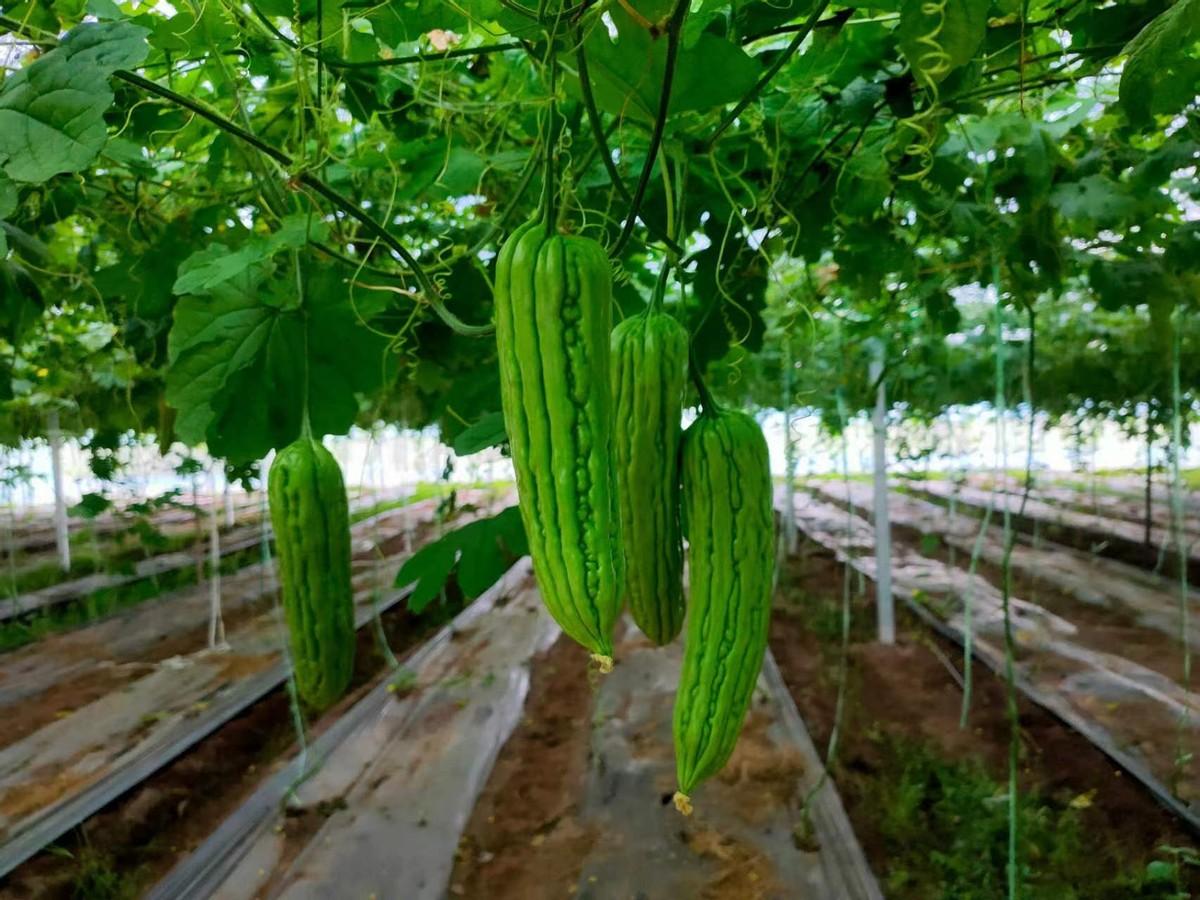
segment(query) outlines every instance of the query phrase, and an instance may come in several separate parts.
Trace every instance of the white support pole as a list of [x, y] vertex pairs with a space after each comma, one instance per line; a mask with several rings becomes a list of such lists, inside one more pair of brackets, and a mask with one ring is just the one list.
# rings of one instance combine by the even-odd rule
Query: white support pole
[[58, 411], [52, 410], [48, 414], [47, 427], [51, 456], [54, 503], [54, 524], [57, 552], [60, 569], [65, 572], [70, 572], [71, 561], [68, 524], [63, 479], [63, 442]]
[[235, 524], [235, 510], [232, 498], [231, 486], [227, 474], [223, 474], [223, 500], [224, 524], [227, 529], [232, 529]]
[[794, 361], [790, 336], [785, 340], [784, 371], [783, 375], [784, 391], [783, 403], [784, 407], [785, 487], [785, 507], [783, 521], [785, 551], [790, 555], [796, 554], [798, 547], [798, 531], [796, 523], [795, 497], [796, 450], [793, 429], [792, 405], [793, 401], [792, 392], [794, 372]]
[[209, 511], [209, 555], [210, 571], [208, 580], [210, 605], [210, 617], [208, 643], [210, 650], [225, 646], [226, 638], [221, 607], [221, 581], [220, 564], [221, 560], [220, 541], [220, 533], [215, 499], [216, 495], [215, 465], [210, 473], [210, 490], [212, 498]]
[[873, 431], [874, 515], [877, 573], [876, 595], [877, 605], [878, 640], [885, 645], [895, 644], [894, 602], [892, 592], [892, 568], [890, 523], [888, 507], [888, 486], [886, 440], [886, 392], [883, 378], [885, 349], [882, 341], [875, 341], [875, 358], [869, 366], [869, 378], [877, 383], [876, 400], [872, 418]]

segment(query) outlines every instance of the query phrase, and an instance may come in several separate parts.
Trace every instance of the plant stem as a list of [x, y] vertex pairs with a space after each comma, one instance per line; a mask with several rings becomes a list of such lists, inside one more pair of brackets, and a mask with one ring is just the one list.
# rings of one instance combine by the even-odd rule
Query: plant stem
[[670, 261], [664, 260], [647, 309], [647, 314], [655, 314], [661, 312], [666, 286], [668, 282], [671, 265]]
[[802, 27], [757, 82], [742, 98], [730, 113], [725, 117], [705, 143], [706, 149], [710, 149], [724, 132], [736, 119], [758, 96], [781, 69], [788, 62], [817, 24], [821, 15], [830, 4], [831, 0], [820, 0]]
[[[603, 165], [615, 189], [631, 210], [634, 206], [633, 197], [621, 176], [613, 159], [594, 96], [589, 73], [582, 29], [575, 29], [577, 72], [584, 107], [599, 150]], [[648, 230], [678, 256], [683, 256], [683, 249], [669, 236], [649, 222], [644, 222]]]
[[692, 347], [689, 347], [689, 374], [697, 390], [702, 408], [703, 414], [714, 414], [721, 409], [714, 399], [704, 381]]
[[[493, 333], [494, 325], [470, 325], [462, 321], [445, 307], [436, 285], [407, 248], [382, 225], [349, 199], [308, 171], [292, 175], [294, 181], [308, 188], [360, 223], [366, 231], [378, 239], [396, 253], [410, 270], [424, 294], [423, 299], [445, 324], [457, 333], [467, 336], [481, 336]], [[286, 153], [266, 143], [206, 105], [186, 97], [128, 70], [117, 70], [114, 75], [147, 92], [171, 101], [190, 110], [228, 133], [249, 144], [284, 168], [291, 168], [293, 159]]]
[[552, 52], [548, 66], [548, 103], [546, 125], [546, 142], [544, 160], [544, 178], [542, 202], [542, 215], [548, 234], [555, 234], [557, 223], [557, 189], [556, 154], [560, 123], [556, 104], [557, 58]]
[[644, 165], [630, 203], [630, 208], [623, 228], [616, 242], [609, 252], [610, 257], [618, 257], [630, 239], [659, 152], [669, 111], [671, 95], [682, 29], [689, 6], [688, 0], [677, 0], [666, 28], [667, 46], [664, 73], [659, 105], [650, 140]]

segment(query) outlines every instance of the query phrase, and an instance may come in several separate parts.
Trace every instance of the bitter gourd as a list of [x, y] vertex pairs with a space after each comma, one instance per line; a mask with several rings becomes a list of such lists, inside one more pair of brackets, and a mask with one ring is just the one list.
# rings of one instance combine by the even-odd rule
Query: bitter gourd
[[539, 587], [546, 606], [565, 633], [591, 651], [604, 671], [612, 665], [612, 628], [619, 612], [622, 563], [612, 452], [612, 405], [610, 379], [611, 271], [604, 249], [590, 238], [557, 234], [540, 219], [519, 227], [502, 246], [498, 257], [495, 286], [495, 314], [503, 411], [518, 485], [519, 504]]
[[277, 453], [269, 473], [269, 507], [274, 533], [280, 584], [297, 691], [302, 700], [313, 709], [324, 709], [341, 696], [352, 678], [356, 643], [351, 575], [351, 546], [348, 503], [341, 470], [335, 458], [319, 441], [304, 436]]
[[767, 641], [774, 565], [774, 526], [768, 452], [762, 431], [752, 417], [740, 411], [707, 408], [684, 433], [682, 451], [682, 495], [689, 545], [690, 606], [683, 666], [674, 711], [674, 733], [679, 790], [674, 803], [685, 814], [691, 811], [689, 795], [698, 783], [719, 771], [732, 754], [762, 665]]
[[657, 310], [661, 285], [647, 310], [618, 324], [612, 334], [612, 378], [617, 428], [613, 436], [621, 528], [626, 563], [625, 592], [635, 623], [657, 645], [667, 644], [678, 634], [684, 619], [678, 454], [680, 441], [682, 404], [688, 364], [688, 335], [683, 326], [667, 314]]

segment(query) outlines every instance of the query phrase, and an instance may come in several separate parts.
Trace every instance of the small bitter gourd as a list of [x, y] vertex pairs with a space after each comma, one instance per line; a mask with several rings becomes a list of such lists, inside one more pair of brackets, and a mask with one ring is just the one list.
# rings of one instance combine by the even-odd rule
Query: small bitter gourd
[[279, 452], [270, 468], [268, 491], [281, 591], [297, 692], [306, 705], [317, 710], [327, 707], [340, 697], [352, 678], [356, 643], [351, 572], [351, 547], [348, 502], [340, 467], [333, 456], [317, 439], [302, 437]]
[[612, 665], [612, 629], [620, 608], [620, 583], [623, 576], [612, 450], [612, 404], [610, 380], [611, 270], [604, 248], [589, 238], [558, 234], [540, 218], [518, 228], [503, 245], [498, 256], [495, 286], [495, 314], [503, 413], [518, 485], [519, 504], [540, 591], [547, 608], [565, 632], [592, 652], [603, 671]]
[[684, 619], [682, 544], [679, 517], [680, 494], [678, 461], [683, 397], [688, 365], [688, 333], [673, 317], [658, 310], [662, 281], [648, 310], [620, 322], [612, 332], [612, 376], [615, 412], [614, 446], [621, 529], [625, 555], [625, 592], [635, 624], [657, 645], [667, 644], [678, 634]]
[[675, 796], [676, 807], [686, 814], [691, 811], [689, 795], [697, 784], [720, 770], [733, 752], [763, 661], [767, 641], [774, 566], [774, 527], [768, 451], [762, 431], [752, 417], [740, 411], [707, 408], [684, 433], [682, 451], [682, 495], [689, 545], [690, 606], [683, 666], [675, 706], [673, 724], [679, 789]]

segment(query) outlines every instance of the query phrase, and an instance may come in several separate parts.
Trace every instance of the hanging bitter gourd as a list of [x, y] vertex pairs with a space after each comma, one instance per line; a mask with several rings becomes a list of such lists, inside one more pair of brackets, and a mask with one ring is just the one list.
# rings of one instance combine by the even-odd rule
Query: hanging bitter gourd
[[673, 720], [679, 790], [674, 803], [685, 815], [691, 811], [690, 794], [698, 783], [720, 770], [733, 752], [762, 665], [767, 641], [774, 565], [774, 527], [768, 449], [761, 430], [752, 417], [740, 411], [720, 410], [709, 405], [684, 434], [682, 450], [682, 488], [684, 515], [687, 526], [690, 596], [685, 652]]
[[625, 591], [635, 623], [657, 645], [667, 644], [678, 634], [684, 619], [682, 572], [682, 541], [680, 532], [678, 451], [680, 442], [682, 404], [688, 364], [688, 333], [674, 318], [660, 310], [666, 270], [646, 311], [620, 322], [612, 332], [612, 375], [615, 415], [614, 449], [622, 536], [625, 555]]
[[541, 594], [551, 614], [567, 634], [592, 652], [603, 671], [612, 666], [612, 628], [619, 612], [622, 561], [612, 454], [612, 406], [610, 381], [611, 271], [604, 249], [590, 238], [557, 234], [540, 219], [519, 227], [499, 251], [495, 286], [495, 313], [503, 411], [518, 485], [519, 505]]
[[348, 503], [341, 470], [334, 456], [317, 440], [303, 436], [277, 454], [269, 472], [269, 506], [274, 533], [280, 583], [297, 690], [302, 700], [313, 709], [324, 709], [340, 697], [352, 678], [356, 643], [351, 572], [351, 548]]

